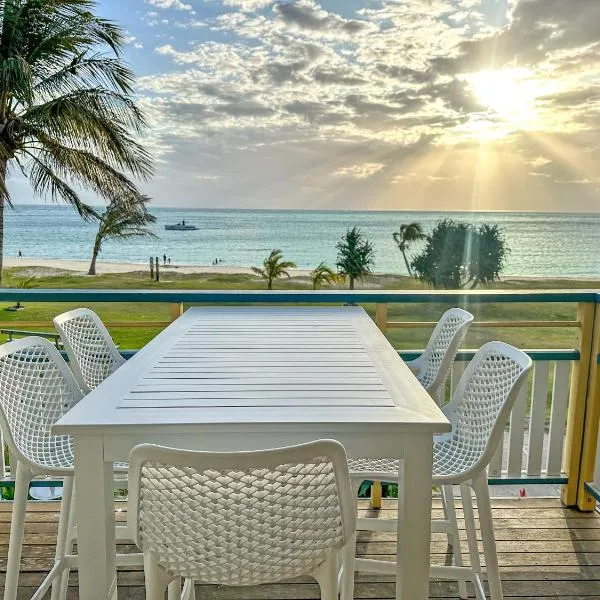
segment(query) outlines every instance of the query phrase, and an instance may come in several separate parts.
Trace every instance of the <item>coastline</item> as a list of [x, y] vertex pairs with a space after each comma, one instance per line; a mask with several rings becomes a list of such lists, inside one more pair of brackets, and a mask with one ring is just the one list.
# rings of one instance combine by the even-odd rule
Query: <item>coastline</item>
[[[27, 257], [20, 258], [4, 257], [3, 268], [9, 269], [14, 268], [29, 269], [28, 276], [37, 277], [62, 274], [89, 277], [88, 272], [90, 259], [58, 259]], [[165, 273], [189, 275], [255, 275], [250, 266], [219, 265], [171, 265], [163, 266], [162, 261], [159, 268], [161, 273]], [[98, 275], [123, 274], [130, 273], [149, 272], [149, 264], [131, 263], [99, 260], [96, 266]], [[573, 277], [530, 276], [507, 275], [501, 278], [500, 282], [525, 282], [540, 283], [544, 281], [561, 281], [566, 283], [585, 282], [597, 282], [599, 278], [591, 277]], [[288, 270], [292, 278], [306, 278], [310, 276], [311, 269], [302, 269], [297, 268]], [[389, 276], [409, 279], [406, 275], [398, 273], [376, 272], [372, 275], [382, 277]]]
[[[62, 271], [67, 271], [71, 274], [86, 276], [90, 265], [90, 260], [34, 258], [26, 257], [21, 258], [5, 257], [3, 263], [4, 268], [11, 268], [52, 269]], [[252, 268], [243, 266], [216, 265], [171, 265], [163, 266], [162, 261], [159, 266], [159, 272], [187, 274], [253, 274]], [[149, 264], [116, 262], [99, 260], [96, 265], [97, 274], [131, 273], [132, 272], [149, 271]], [[310, 275], [311, 269], [288, 269], [291, 275], [297, 277], [305, 277]]]

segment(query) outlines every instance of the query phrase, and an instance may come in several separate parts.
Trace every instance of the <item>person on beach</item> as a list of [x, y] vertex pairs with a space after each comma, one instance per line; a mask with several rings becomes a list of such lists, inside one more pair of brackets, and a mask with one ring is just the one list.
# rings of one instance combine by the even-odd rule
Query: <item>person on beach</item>
[[163, 265], [166, 266], [167, 262], [167, 258], [166, 254], [163, 254]]
[[171, 263], [171, 261], [170, 256], [168, 259], [167, 257], [167, 262], [169, 266]]
[[19, 248], [18, 253], [18, 257], [21, 258], [23, 257], [22, 251]]

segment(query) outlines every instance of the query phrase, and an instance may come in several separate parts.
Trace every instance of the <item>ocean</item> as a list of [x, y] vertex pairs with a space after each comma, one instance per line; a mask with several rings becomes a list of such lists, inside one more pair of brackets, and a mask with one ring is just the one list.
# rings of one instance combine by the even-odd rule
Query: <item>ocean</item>
[[[337, 242], [349, 227], [359, 226], [375, 246], [375, 268], [377, 272], [406, 274], [402, 258], [393, 241], [392, 234], [401, 224], [417, 220], [429, 232], [439, 219], [447, 217], [477, 224], [485, 222], [502, 227], [510, 251], [503, 276], [558, 277], [600, 277], [600, 214], [552, 214], [496, 212], [476, 213], [444, 212], [306, 211], [262, 210], [220, 210], [152, 208], [158, 222], [153, 226], [158, 239], [140, 238], [121, 243], [110, 241], [105, 243], [100, 260], [147, 265], [149, 257], [167, 255], [175, 265], [209, 265], [216, 259], [221, 259], [224, 266], [257, 266], [273, 248], [280, 248], [286, 258], [294, 261], [301, 268], [311, 268], [322, 261], [335, 266]], [[73, 209], [59, 205], [46, 204], [41, 205], [16, 205], [14, 209], [6, 209], [5, 230], [5, 256], [16, 257], [20, 248], [25, 257], [67, 259], [90, 259], [96, 226], [82, 221]], [[194, 232], [165, 231], [164, 225], [176, 223], [183, 220], [199, 228]]]

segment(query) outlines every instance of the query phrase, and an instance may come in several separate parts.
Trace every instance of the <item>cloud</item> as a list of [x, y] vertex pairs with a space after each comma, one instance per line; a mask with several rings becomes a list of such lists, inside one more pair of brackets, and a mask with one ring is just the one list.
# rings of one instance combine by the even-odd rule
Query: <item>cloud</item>
[[529, 164], [535, 169], [537, 169], [545, 166], [553, 162], [549, 159], [541, 156], [537, 156], [529, 161]]
[[193, 7], [190, 5], [185, 3], [180, 0], [146, 0], [146, 3], [157, 8], [162, 9], [174, 9], [193, 12]]
[[[600, 1], [572, 0], [571, 10], [554, 0], [521, 0], [491, 4], [479, 0], [372, 0], [358, 11], [346, 5], [337, 10], [308, 0], [275, 3], [259, 0], [224, 0], [196, 17], [184, 8], [178, 21], [170, 19], [165, 36], [154, 52], [162, 57], [160, 71], [140, 78], [138, 91], [151, 123], [150, 142], [160, 154], [166, 181], [207, 173], [219, 177], [205, 180], [230, 202], [240, 202], [245, 193], [249, 203], [275, 203], [285, 197], [299, 205], [360, 207], [361, 198], [371, 203], [362, 207], [397, 207], [398, 197], [428, 208], [449, 206], [440, 199], [468, 208], [472, 199], [481, 208], [556, 207], [571, 185], [592, 194], [592, 182], [600, 170], [600, 33], [583, 21], [595, 19]], [[481, 70], [492, 69], [490, 77], [480, 79], [480, 89], [468, 78]], [[175, 0], [152, 0], [157, 8], [177, 8]], [[487, 196], [473, 191], [473, 181], [486, 181]], [[507, 81], [491, 90], [482, 90], [481, 82]], [[502, 69], [505, 75], [495, 78], [493, 69]]]
[[346, 177], [350, 177], [358, 179], [362, 179], [370, 177], [385, 168], [385, 164], [381, 163], [361, 163], [363, 164], [358, 164], [342, 167], [334, 171], [334, 175]]
[[282, 20], [288, 25], [304, 30], [316, 31], [320, 32], [325, 31], [335, 31], [350, 36], [357, 34], [370, 27], [370, 24], [364, 21], [352, 19], [346, 19], [322, 9], [322, 7], [310, 0], [296, 0], [298, 1], [280, 2], [274, 5], [275, 12], [279, 14]]
[[223, 0], [224, 7], [225, 6], [238, 8], [243, 11], [254, 11], [259, 10], [272, 5], [274, 2], [274, 0]]

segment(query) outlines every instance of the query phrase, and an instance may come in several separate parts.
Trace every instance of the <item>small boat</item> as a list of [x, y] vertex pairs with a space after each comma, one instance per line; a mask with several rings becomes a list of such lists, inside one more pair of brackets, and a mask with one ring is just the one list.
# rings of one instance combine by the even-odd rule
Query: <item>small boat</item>
[[181, 222], [173, 225], [165, 225], [165, 230], [186, 231], [191, 231], [199, 229], [195, 226], [187, 224], [186, 226], [185, 220]]

